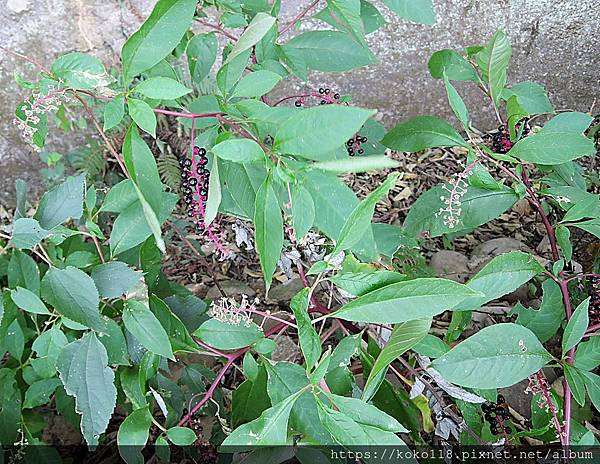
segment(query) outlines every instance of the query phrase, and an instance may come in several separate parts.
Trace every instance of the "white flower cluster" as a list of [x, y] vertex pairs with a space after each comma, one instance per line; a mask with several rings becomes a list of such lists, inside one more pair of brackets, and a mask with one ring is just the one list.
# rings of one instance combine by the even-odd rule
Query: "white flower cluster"
[[256, 310], [256, 306], [259, 301], [257, 297], [250, 303], [248, 296], [242, 294], [242, 299], [239, 305], [234, 298], [223, 297], [213, 302], [208, 312], [209, 316], [221, 322], [231, 325], [238, 325], [243, 324], [246, 326], [250, 326], [253, 321], [251, 315]]
[[37, 151], [41, 151], [40, 147], [33, 143], [33, 138], [39, 129], [37, 126], [41, 121], [41, 117], [49, 112], [58, 110], [59, 106], [71, 100], [71, 98], [65, 92], [69, 89], [56, 90], [55, 86], [48, 86], [48, 95], [43, 95], [39, 93], [34, 93], [31, 98], [22, 103], [20, 108], [26, 119], [19, 118], [15, 118], [14, 122], [21, 132], [23, 138]]
[[447, 206], [442, 208], [436, 213], [436, 217], [441, 215], [445, 225], [452, 229], [461, 222], [462, 207], [461, 198], [467, 193], [468, 187], [467, 178], [474, 173], [471, 169], [467, 169], [464, 171], [455, 175], [453, 180], [448, 184], [443, 185], [443, 189], [448, 192], [447, 196], [441, 196], [440, 200]]

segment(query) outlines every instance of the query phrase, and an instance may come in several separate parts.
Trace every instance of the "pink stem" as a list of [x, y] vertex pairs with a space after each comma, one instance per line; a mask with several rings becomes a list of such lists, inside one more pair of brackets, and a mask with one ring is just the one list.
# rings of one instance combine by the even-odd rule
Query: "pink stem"
[[551, 411], [553, 417], [553, 421], [559, 437], [562, 442], [562, 428], [560, 422], [558, 418], [556, 408], [555, 410], [554, 404], [546, 388], [545, 389], [546, 382], [545, 378], [543, 378], [541, 373], [537, 372], [538, 382], [542, 388], [543, 393], [546, 401], [546, 403]]
[[583, 273], [585, 274], [580, 274], [570, 277], [564, 281], [569, 282], [575, 280], [588, 278], [591, 277], [599, 277], [600, 279], [600, 274], [592, 273]]
[[[570, 425], [572, 409], [572, 396], [570, 388], [565, 376], [563, 381], [564, 389], [564, 418], [565, 422], [564, 427], [564, 440], [563, 445], [568, 447], [570, 444]], [[566, 318], [568, 322], [572, 315], [572, 309], [568, 287], [568, 283], [562, 280], [559, 284], [565, 306]], [[568, 351], [566, 359], [566, 363], [572, 365], [574, 360], [575, 352], [575, 346]]]
[[193, 119], [203, 118], [218, 117], [224, 113], [203, 113], [179, 112], [161, 109], [162, 108], [156, 108], [152, 111], [158, 113], [178, 117]]

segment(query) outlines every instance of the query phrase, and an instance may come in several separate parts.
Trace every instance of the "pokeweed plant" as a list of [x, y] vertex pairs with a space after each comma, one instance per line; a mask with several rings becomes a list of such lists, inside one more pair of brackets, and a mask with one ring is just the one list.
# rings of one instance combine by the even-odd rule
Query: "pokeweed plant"
[[[33, 147], [43, 148], [51, 114], [82, 107], [124, 178], [104, 194], [86, 183], [85, 173], [69, 179], [43, 195], [33, 217], [27, 217], [24, 184], [17, 183], [18, 202], [7, 254], [3, 255], [0, 337], [3, 352], [0, 440], [3, 445], [41, 443], [40, 408], [52, 401], [57, 412], [79, 428], [87, 444], [107, 443], [112, 418], [121, 455], [128, 463], [143, 462], [142, 449], [152, 442], [158, 460], [169, 461], [169, 444], [184, 446], [205, 444], [202, 416], [218, 417], [209, 439], [226, 450], [259, 452], [257, 445], [404, 445], [400, 432], [419, 445], [430, 430], [432, 409], [444, 401], [435, 385], [450, 386], [457, 403], [435, 417], [456, 423], [461, 443], [515, 441], [530, 436], [564, 445], [594, 441], [573, 415], [573, 400], [584, 408], [587, 394], [596, 408], [600, 406], [600, 378], [592, 372], [600, 361], [594, 335], [599, 323], [589, 320], [590, 300], [571, 290], [579, 282], [599, 275], [571, 272], [573, 227], [600, 236], [600, 199], [588, 191], [576, 159], [595, 153], [594, 143], [584, 135], [592, 119], [586, 113], [558, 113], [541, 128], [529, 132], [528, 118], [554, 112], [542, 86], [529, 81], [506, 87], [511, 45], [500, 31], [483, 47], [468, 47], [465, 57], [449, 49], [434, 53], [428, 65], [433, 77], [442, 80], [464, 136], [446, 122], [431, 116], [414, 117], [387, 132], [373, 117], [376, 111], [355, 107], [340, 90], [309, 86], [309, 71], [340, 72], [376, 63], [364, 37], [384, 24], [381, 14], [367, 0], [313, 1], [288, 23], [277, 18], [280, 4], [185, 0], [159, 0], [150, 16], [122, 47], [122, 70], [108, 72], [95, 57], [74, 51], [41, 69], [38, 82], [24, 83], [33, 93], [16, 107], [16, 122]], [[214, 223], [219, 213], [251, 221], [267, 293], [284, 248], [304, 246], [315, 230], [329, 239], [319, 261], [294, 263], [305, 287], [289, 301], [290, 311], [275, 315], [260, 309], [260, 302], [222, 297], [208, 304], [161, 273], [161, 254], [167, 249], [161, 230], [180, 201], [190, 220], [191, 230], [225, 256], [229, 253]], [[548, 235], [550, 254], [544, 260], [525, 252], [509, 252], [493, 259], [465, 284], [442, 278], [408, 276], [394, 270], [393, 257], [401, 245], [417, 247], [422, 240], [440, 236], [452, 239], [496, 218], [524, 197], [532, 205]], [[386, 148], [413, 153], [434, 147], [464, 148], [465, 168], [451, 181], [426, 192], [413, 205], [403, 226], [371, 223], [377, 202], [389, 193], [397, 178], [395, 173], [360, 201], [337, 175], [397, 167], [385, 153]], [[493, 325], [453, 345], [429, 333], [433, 318], [451, 310], [454, 341], [471, 320], [471, 312], [531, 281], [544, 291], [540, 310], [515, 305], [516, 322]], [[187, 139], [179, 158], [181, 185], [178, 190], [164, 186], [148, 141], [156, 136], [158, 118], [177, 118]], [[472, 81], [489, 99], [501, 126], [490, 148], [478, 140], [454, 81]], [[498, 390], [529, 378], [538, 406], [532, 429], [515, 431]], [[434, 23], [430, 2], [384, 1], [390, 9], [412, 21]], [[296, 334], [303, 358], [302, 364], [271, 359], [279, 334]], [[271, 93], [281, 80], [296, 76], [308, 90], [276, 99]], [[334, 29], [301, 32], [288, 40], [287, 32], [310, 14]], [[563, 397], [550, 387], [542, 370], [546, 365], [565, 373]], [[339, 308], [322, 302], [324, 284], [341, 296]], [[543, 345], [559, 332], [562, 346], [551, 354]], [[222, 363], [216, 372], [198, 361], [200, 353]], [[235, 367], [243, 373], [244, 381], [223, 389]], [[411, 395], [388, 380], [388, 371], [413, 388]], [[316, 456], [297, 446], [296, 458], [312, 463]], [[193, 34], [192, 24], [200, 23], [212, 32]], [[376, 333], [383, 327], [389, 335], [380, 347]], [[216, 24], [206, 18], [211, 9], [219, 16]], [[317, 332], [317, 323], [330, 324], [329, 331]], [[122, 132], [122, 148], [113, 141]], [[334, 334], [343, 336], [331, 347]]]

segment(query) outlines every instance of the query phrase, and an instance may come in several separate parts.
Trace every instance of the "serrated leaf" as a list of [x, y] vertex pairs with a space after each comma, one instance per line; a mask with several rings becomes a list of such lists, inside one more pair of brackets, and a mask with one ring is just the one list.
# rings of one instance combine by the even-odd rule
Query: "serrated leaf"
[[12, 236], [10, 242], [15, 248], [24, 249], [32, 249], [40, 242], [50, 234], [51, 232], [42, 228], [37, 220], [30, 218], [19, 218], [14, 223]]
[[141, 272], [133, 270], [123, 262], [116, 261], [106, 263], [95, 266], [92, 270], [91, 276], [98, 290], [101, 297], [106, 298], [119, 298], [132, 288], [142, 277]]
[[83, 204], [85, 180], [85, 173], [75, 177], [71, 177], [59, 185], [45, 193], [40, 201], [38, 208], [34, 217], [39, 223], [42, 228], [49, 230], [71, 218], [76, 219], [80, 218], [83, 213]]
[[418, 116], [412, 118], [405, 122], [397, 125], [386, 134], [381, 143], [387, 147], [398, 151], [417, 152], [429, 148], [437, 147], [458, 146], [469, 146], [453, 127], [446, 122], [436, 117], [430, 116]]
[[511, 386], [526, 378], [540, 369], [551, 359], [551, 355], [546, 351], [537, 338], [529, 329], [512, 323], [502, 323], [486, 327], [457, 345], [448, 352], [432, 362], [431, 367], [438, 371], [446, 380], [461, 386], [475, 388], [498, 388]]
[[132, 333], [142, 345], [151, 352], [165, 357], [174, 360], [173, 354], [168, 336], [164, 329], [158, 320], [145, 304], [136, 300], [127, 300], [123, 310], [123, 322], [128, 331]]
[[50, 313], [45, 305], [35, 293], [25, 288], [18, 287], [11, 292], [11, 298], [16, 305], [23, 310], [35, 314], [42, 314], [46, 315]]
[[463, 285], [446, 279], [424, 278], [394, 283], [368, 293], [344, 305], [331, 316], [352, 321], [374, 323], [398, 323], [418, 319], [425, 319], [455, 307], [468, 298], [480, 295], [481, 294]]
[[81, 270], [68, 265], [65, 269], [50, 268], [42, 280], [41, 294], [44, 301], [54, 307], [55, 311], [68, 318], [87, 327], [100, 330], [102, 326], [99, 309], [99, 295], [93, 280]]
[[101, 434], [105, 431], [116, 404], [117, 391], [114, 385], [114, 372], [107, 366], [108, 360], [106, 350], [93, 332], [88, 332], [82, 338], [71, 343], [64, 347], [59, 356], [57, 363], [57, 368], [61, 380], [68, 395], [75, 397], [76, 411], [81, 417], [81, 431], [88, 445], [96, 445]]

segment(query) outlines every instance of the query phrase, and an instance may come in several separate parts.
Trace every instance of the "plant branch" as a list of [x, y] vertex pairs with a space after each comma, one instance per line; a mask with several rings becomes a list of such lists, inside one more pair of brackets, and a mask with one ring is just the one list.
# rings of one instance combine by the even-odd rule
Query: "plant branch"
[[314, 7], [318, 4], [320, 0], [314, 0], [302, 10], [286, 25], [280, 30], [279, 35], [282, 35], [294, 26], [296, 22], [300, 20]]
[[220, 25], [211, 23], [202, 19], [197, 18], [196, 21], [200, 24], [202, 25], [210, 28], [230, 39], [234, 41], [240, 40], [239, 39], [239, 38], [223, 29]]

